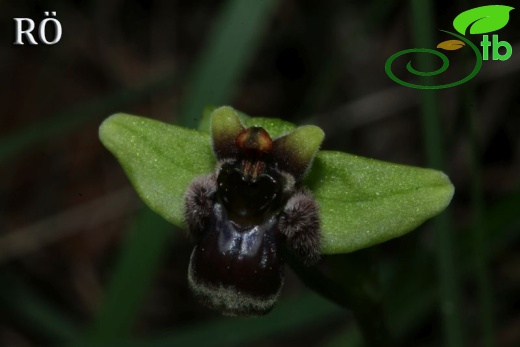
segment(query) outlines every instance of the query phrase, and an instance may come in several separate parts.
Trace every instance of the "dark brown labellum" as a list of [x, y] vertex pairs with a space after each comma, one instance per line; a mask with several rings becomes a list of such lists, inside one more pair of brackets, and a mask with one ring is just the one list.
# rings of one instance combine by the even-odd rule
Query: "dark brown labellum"
[[[185, 218], [189, 233], [197, 243], [191, 255], [188, 278], [190, 287], [195, 295], [209, 307], [219, 310], [225, 315], [240, 316], [252, 316], [265, 314], [272, 309], [279, 295], [283, 281], [283, 247], [287, 247], [306, 264], [313, 264], [319, 259], [320, 243], [318, 208], [309, 192], [299, 187], [299, 183], [291, 173], [278, 170], [278, 159], [283, 157], [283, 145], [272, 140], [264, 129], [256, 127], [245, 129], [231, 117], [225, 119], [229, 127], [215, 125], [219, 132], [213, 134], [214, 149], [219, 161], [215, 173], [200, 177], [193, 181], [185, 195]], [[277, 150], [276, 157], [272, 154], [274, 146]]]
[[236, 226], [227, 217], [222, 205], [217, 203], [214, 208], [214, 212], [208, 232], [204, 234], [195, 247], [191, 256], [189, 272], [189, 280], [192, 290], [201, 301], [227, 315], [259, 315], [264, 314], [271, 310], [279, 294], [283, 279], [283, 263], [280, 236], [276, 229], [277, 219], [272, 217], [260, 225], [256, 225], [242, 230], [237, 230]]

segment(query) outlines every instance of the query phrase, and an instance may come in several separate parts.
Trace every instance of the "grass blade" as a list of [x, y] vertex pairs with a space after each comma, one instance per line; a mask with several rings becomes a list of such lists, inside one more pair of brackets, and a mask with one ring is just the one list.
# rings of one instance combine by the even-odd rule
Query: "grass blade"
[[[452, 234], [450, 210], [447, 210], [433, 221], [437, 254], [437, 260], [440, 296], [440, 305], [445, 335], [445, 345], [449, 347], [458, 347], [464, 345], [464, 341], [460, 305], [459, 280], [455, 264], [455, 246]], [[444, 164], [443, 144], [439, 111], [438, 90], [421, 90], [421, 111], [423, 119], [423, 125], [425, 140], [425, 147], [429, 166], [439, 170], [443, 170]], [[433, 24], [433, 2], [429, 0], [410, 0], [415, 47], [435, 47], [434, 36], [435, 28]], [[430, 54], [421, 54], [417, 58], [420, 71], [435, 71], [434, 62]], [[424, 85], [436, 83], [432, 75], [424, 79], [420, 83]]]
[[160, 265], [166, 250], [169, 246], [169, 240], [173, 226], [157, 216], [147, 208], [140, 215], [134, 227], [127, 236], [122, 245], [121, 252], [108, 288], [105, 294], [104, 303], [97, 317], [92, 334], [92, 342], [103, 342], [112, 341], [128, 335], [138, 314], [144, 297], [154, 278], [157, 269]]
[[197, 63], [188, 87], [186, 100], [181, 111], [183, 126], [195, 128], [202, 114], [202, 107], [206, 105], [219, 105], [229, 100], [250, 59], [255, 52], [255, 48], [259, 42], [260, 36], [272, 10], [277, 2], [273, 0], [230, 0], [225, 3], [220, 16]]

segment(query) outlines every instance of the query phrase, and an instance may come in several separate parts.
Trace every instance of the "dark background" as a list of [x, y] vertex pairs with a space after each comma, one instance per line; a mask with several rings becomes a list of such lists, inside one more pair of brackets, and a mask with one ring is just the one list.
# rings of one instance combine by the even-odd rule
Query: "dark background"
[[[16, 347], [73, 343], [147, 346], [192, 345], [284, 345], [288, 344], [359, 346], [359, 334], [351, 313], [309, 291], [289, 268], [280, 304], [265, 319], [225, 319], [197, 304], [187, 289], [186, 272], [192, 246], [181, 231], [167, 225], [143, 207], [116, 160], [100, 144], [96, 132], [101, 121], [114, 112], [126, 112], [193, 127], [205, 106], [229, 104], [250, 115], [276, 117], [302, 124], [315, 123], [327, 132], [324, 147], [393, 162], [441, 169], [449, 175], [457, 192], [442, 223], [429, 222], [407, 235], [376, 247], [378, 260], [369, 265], [378, 269], [389, 328], [399, 345], [445, 346], [517, 346], [520, 340], [520, 11], [512, 10], [509, 24], [495, 34], [513, 45], [513, 56], [506, 62], [486, 60], [480, 73], [467, 84], [436, 92], [433, 119], [423, 92], [398, 85], [387, 76], [383, 68], [387, 57], [403, 49], [427, 46], [413, 35], [431, 19], [434, 44], [450, 38], [436, 29], [452, 30], [452, 19], [464, 10], [491, 3], [437, 1], [422, 19], [409, 1], [316, 1], [272, 0], [261, 6], [251, 0], [241, 0], [237, 16], [224, 17], [239, 1], [0, 1], [0, 86], [0, 345]], [[14, 18], [25, 17], [41, 22], [44, 11], [56, 11], [64, 33], [59, 43], [51, 46], [14, 46]], [[475, 61], [465, 51], [447, 52], [453, 63], [442, 81], [454, 81]], [[326, 257], [321, 267], [326, 269], [328, 260], [354, 263], [344, 268], [347, 283], [365, 250], [346, 256]], [[167, 245], [132, 241], [158, 232], [168, 233]], [[431, 158], [431, 151], [442, 153], [440, 162]], [[420, 7], [427, 7], [430, 1], [414, 1]], [[459, 299], [458, 303], [447, 302], [450, 294]], [[481, 35], [469, 36], [478, 46]], [[218, 37], [221, 26], [232, 28]], [[210, 53], [223, 47], [219, 54]]]

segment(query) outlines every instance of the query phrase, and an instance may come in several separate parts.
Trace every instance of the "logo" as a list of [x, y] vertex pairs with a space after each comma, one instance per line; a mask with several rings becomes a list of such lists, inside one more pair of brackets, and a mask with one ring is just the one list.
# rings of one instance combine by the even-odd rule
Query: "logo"
[[[476, 61], [473, 70], [465, 77], [457, 81], [439, 85], [424, 85], [407, 82], [396, 76], [392, 70], [392, 64], [394, 60], [403, 55], [410, 53], [424, 53], [433, 54], [442, 60], [442, 66], [436, 70], [427, 72], [417, 70], [412, 67], [411, 60], [406, 66], [407, 71], [417, 76], [434, 76], [442, 73], [448, 69], [449, 65], [449, 58], [443, 53], [434, 49], [422, 48], [407, 49], [396, 53], [389, 57], [385, 64], [385, 70], [388, 76], [395, 82], [407, 87], [419, 89], [442, 89], [457, 86], [470, 80], [478, 73], [482, 66], [483, 60], [488, 60], [490, 56], [494, 60], [504, 61], [510, 58], [512, 54], [512, 46], [506, 41], [499, 41], [498, 35], [493, 34], [490, 41], [488, 34], [505, 27], [509, 20], [509, 12], [515, 8], [502, 5], [490, 5], [486, 6], [478, 7], [463, 12], [456, 17], [453, 22], [453, 26], [459, 34], [444, 30], [440, 30], [456, 38], [438, 43], [437, 48], [450, 51], [458, 50], [468, 45], [475, 55]], [[480, 43], [482, 47], [482, 54], [478, 47], [464, 36], [469, 28], [469, 34], [484, 34]], [[505, 48], [505, 52], [500, 54], [499, 50], [501, 47]]]
[[[45, 45], [54, 45], [61, 39], [62, 33], [62, 28], [60, 23], [57, 19], [51, 17], [56, 17], [56, 11], [45, 11], [44, 14], [46, 18], [41, 21], [38, 26], [38, 36], [39, 42]], [[32, 32], [35, 28], [35, 22], [30, 18], [14, 18], [15, 24], [15, 38], [14, 45], [24, 45], [24, 37], [30, 45], [38, 45], [39, 43], [34, 37]], [[48, 39], [47, 27], [48, 23], [52, 25], [54, 30], [53, 34], [54, 38], [51, 40]], [[24, 22], [28, 25], [24, 29]]]

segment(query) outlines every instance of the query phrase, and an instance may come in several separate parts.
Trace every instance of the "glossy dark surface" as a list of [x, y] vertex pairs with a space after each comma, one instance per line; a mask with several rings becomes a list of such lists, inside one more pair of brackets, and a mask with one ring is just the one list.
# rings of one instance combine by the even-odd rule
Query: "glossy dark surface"
[[[195, 248], [192, 255], [190, 269], [195, 285], [204, 286], [207, 292], [213, 290], [213, 293], [209, 292], [206, 296], [219, 296], [219, 288], [232, 288], [236, 293], [236, 300], [241, 300], [241, 295], [251, 299], [269, 301], [277, 296], [283, 281], [283, 264], [280, 235], [277, 231], [277, 218], [274, 216], [268, 219], [264, 223], [245, 229], [238, 230], [235, 224], [228, 218], [221, 204], [216, 203], [214, 207], [214, 212], [209, 230], [204, 234]], [[254, 313], [259, 314], [265, 313], [266, 308], [260, 310], [245, 304], [238, 312], [227, 312], [237, 315]], [[210, 305], [225, 312], [227, 308], [218, 306], [223, 305], [217, 298], [201, 298]]]
[[273, 214], [282, 207], [282, 199], [283, 183], [281, 177], [264, 173], [254, 178], [244, 176], [242, 172], [232, 164], [226, 163], [222, 167], [217, 180], [217, 197], [224, 207], [228, 217], [237, 224], [238, 228], [244, 227], [248, 228], [254, 225], [263, 224]]

